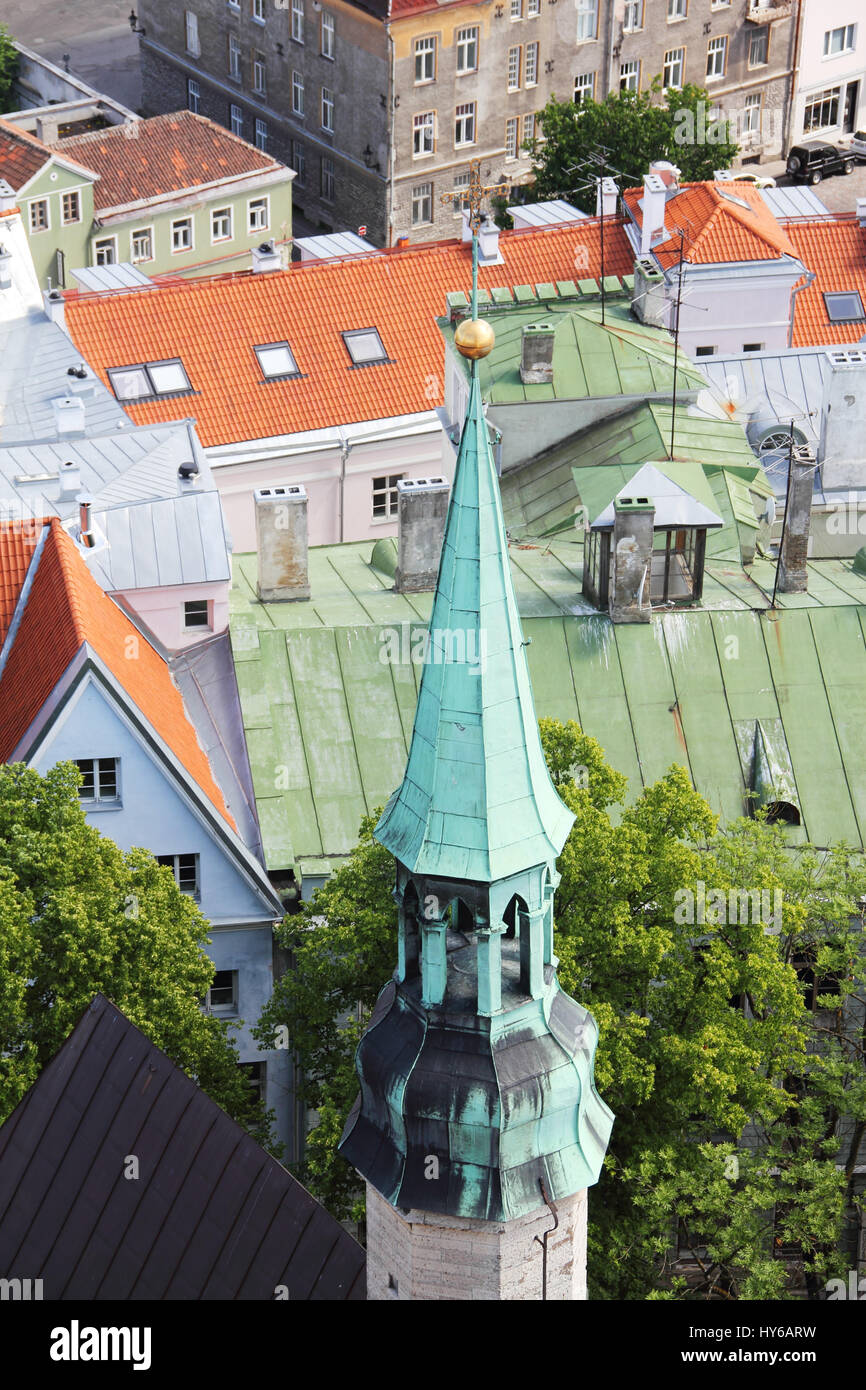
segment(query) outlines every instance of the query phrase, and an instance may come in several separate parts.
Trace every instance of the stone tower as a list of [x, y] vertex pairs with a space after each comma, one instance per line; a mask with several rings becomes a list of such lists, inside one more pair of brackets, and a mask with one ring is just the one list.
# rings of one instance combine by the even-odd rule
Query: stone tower
[[[361, 1092], [341, 1137], [340, 1151], [367, 1182], [368, 1299], [580, 1299], [586, 1297], [586, 1188], [597, 1180], [614, 1118], [592, 1083], [597, 1024], [558, 984], [553, 946], [553, 895], [558, 879], [555, 863], [574, 821], [550, 780], [540, 743], [519, 616], [513, 590], [497, 475], [482, 407], [477, 362], [473, 361], [469, 403], [456, 466], [408, 764], [402, 784], [391, 798], [374, 833], [395, 856], [399, 933], [397, 970], [381, 993], [356, 1055]], [[491, 326], [476, 319], [461, 324], [454, 341], [467, 358], [485, 355], [493, 341]]]

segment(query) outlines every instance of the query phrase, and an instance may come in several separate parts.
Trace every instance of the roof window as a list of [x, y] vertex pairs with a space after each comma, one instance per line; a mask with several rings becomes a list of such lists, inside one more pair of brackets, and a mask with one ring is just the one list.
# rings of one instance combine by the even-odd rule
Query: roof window
[[267, 380], [282, 379], [296, 377], [301, 375], [289, 344], [285, 341], [281, 341], [262, 345], [255, 346], [254, 350], [263, 375]]
[[180, 359], [171, 359], [162, 361], [130, 365], [108, 369], [108, 376], [117, 398], [121, 400], [148, 400], [192, 392], [192, 387]]
[[824, 300], [828, 318], [832, 323], [851, 322], [863, 321], [866, 317], [861, 296], [857, 291], [846, 291], [842, 292], [824, 293]]
[[378, 331], [375, 327], [343, 332], [342, 336], [354, 367], [362, 367], [392, 361], [388, 356]]

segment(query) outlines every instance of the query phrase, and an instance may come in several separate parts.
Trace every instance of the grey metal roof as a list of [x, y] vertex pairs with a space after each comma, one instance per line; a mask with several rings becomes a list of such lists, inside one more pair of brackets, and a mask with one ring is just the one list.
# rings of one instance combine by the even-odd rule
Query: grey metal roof
[[219, 497], [216, 490], [204, 491], [191, 487], [178, 495], [94, 510], [94, 518], [109, 544], [91, 562], [93, 575], [108, 592], [157, 587], [226, 581], [231, 577], [227, 542]]
[[294, 244], [302, 251], [302, 260], [325, 259], [339, 256], [373, 252], [378, 250], [373, 244], [353, 232], [346, 231], [301, 238], [295, 238]]
[[73, 269], [71, 273], [79, 282], [82, 289], [88, 291], [99, 291], [135, 288], [157, 288], [152, 280], [132, 263], [120, 262], [112, 265], [94, 266]]
[[824, 215], [829, 215], [829, 210], [810, 186], [793, 185], [784, 187], [766, 188], [760, 190], [762, 196], [775, 216], [779, 218]]
[[[695, 527], [722, 527], [723, 519], [650, 462], [635, 472], [625, 485], [616, 494], [617, 498], [647, 497], [655, 504], [654, 525], [657, 529], [674, 526]], [[592, 522], [593, 529], [603, 529], [613, 526], [615, 517], [614, 503], [610, 502]]]
[[[64, 332], [39, 310], [27, 315], [0, 323], [0, 445], [57, 438], [52, 399], [65, 395], [69, 387], [68, 369], [82, 364], [81, 354]], [[131, 428], [131, 421], [112, 394], [98, 379], [94, 379], [92, 394], [85, 398], [85, 431], [102, 433], [122, 427]]]
[[509, 206], [507, 210], [519, 227], [542, 226], [585, 220], [589, 216], [562, 199], [554, 199], [531, 204]]
[[[58, 1052], [0, 1130], [0, 1268], [6, 1278], [42, 1277], [45, 1300], [274, 1300], [277, 1286], [285, 1286], [290, 1301], [365, 1299], [365, 1255], [361, 1247], [294, 1179], [106, 998], [98, 994]], [[126, 1181], [123, 1160], [131, 1153], [140, 1158], [139, 1180]]]
[[808, 443], [817, 444], [819, 438], [824, 382], [829, 366], [826, 349], [808, 348], [701, 359], [701, 369], [708, 379], [710, 390], [706, 395], [700, 393], [690, 413], [703, 409], [712, 417], [714, 400], [723, 406], [725, 418], [739, 418], [746, 427], [752, 447], [757, 447], [764, 432], [776, 425], [789, 425], [792, 421]]

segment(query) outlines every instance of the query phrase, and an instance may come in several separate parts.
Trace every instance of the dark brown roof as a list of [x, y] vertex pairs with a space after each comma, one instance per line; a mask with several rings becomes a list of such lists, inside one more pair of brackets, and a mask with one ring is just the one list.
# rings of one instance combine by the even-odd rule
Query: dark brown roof
[[[361, 1247], [297, 1182], [106, 998], [98, 994], [71, 1034], [0, 1130], [0, 1272], [6, 1278], [42, 1277], [45, 1300], [274, 1300], [276, 1286], [285, 1285], [290, 1301], [365, 1299], [365, 1255]], [[124, 1178], [124, 1161], [129, 1154], [139, 1158], [139, 1180]]]

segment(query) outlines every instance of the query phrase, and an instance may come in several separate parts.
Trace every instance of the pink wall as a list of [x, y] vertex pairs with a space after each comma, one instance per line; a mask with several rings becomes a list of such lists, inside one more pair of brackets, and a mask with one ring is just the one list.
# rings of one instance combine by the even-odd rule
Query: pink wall
[[[229, 609], [228, 596], [228, 581], [218, 583], [202, 584], [133, 590], [118, 593], [117, 597], [129, 606], [153, 635], [171, 652], [179, 651], [214, 633], [225, 630], [228, 624]], [[198, 627], [187, 631], [184, 627], [184, 602], [189, 600], [208, 600], [211, 605], [211, 628]]]

